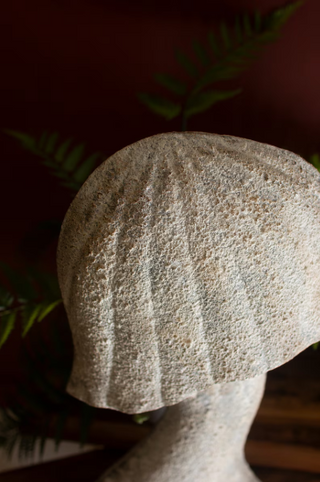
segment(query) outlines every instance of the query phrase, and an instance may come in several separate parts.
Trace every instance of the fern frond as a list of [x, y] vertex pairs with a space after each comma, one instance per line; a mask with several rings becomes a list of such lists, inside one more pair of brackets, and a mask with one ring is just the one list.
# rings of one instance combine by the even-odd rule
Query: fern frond
[[222, 95], [211, 102], [210, 97], [214, 98], [213, 91], [201, 92], [214, 83], [237, 78], [252, 62], [267, 44], [276, 40], [282, 27], [293, 13], [304, 3], [300, 0], [282, 7], [265, 16], [261, 16], [257, 11], [252, 19], [248, 14], [244, 14], [241, 19], [237, 17], [232, 28], [227, 26], [223, 21], [220, 25], [220, 36], [216, 36], [211, 30], [207, 38], [209, 49], [197, 40], [193, 41], [193, 48], [195, 56], [199, 63], [200, 71], [196, 66], [192, 59], [180, 50], [176, 50], [175, 55], [177, 61], [191, 80], [189, 89], [185, 91], [185, 84], [180, 88], [180, 81], [167, 74], [157, 74], [155, 79], [172, 93], [185, 97], [176, 102], [170, 99], [152, 94], [140, 94], [140, 100], [153, 112], [169, 120], [182, 115], [183, 126], [191, 116], [209, 109], [217, 102], [225, 100], [234, 96], [236, 91], [240, 93], [240, 89], [234, 89], [232, 95]]
[[243, 29], [246, 37], [251, 37], [251, 36], [253, 33], [250, 21], [250, 18], [248, 14], [245, 14], [243, 17]]
[[185, 113], [186, 119], [197, 113], [203, 112], [218, 102], [227, 99], [231, 98], [237, 95], [241, 92], [241, 88], [236, 90], [224, 91], [214, 90], [210, 90], [202, 92], [197, 93], [193, 96], [190, 96], [186, 105], [185, 109]]
[[[242, 20], [242, 28], [240, 22], [236, 21], [234, 28], [238, 42], [230, 49], [210, 68], [199, 78], [194, 88], [193, 93], [198, 92], [215, 82], [223, 80], [228, 80], [236, 77], [248, 67], [252, 61], [267, 43], [274, 41], [278, 37], [281, 28], [288, 19], [300, 6], [302, 2], [298, 1], [278, 9], [265, 17], [259, 17], [255, 24], [255, 29], [253, 29], [249, 16], [245, 14]], [[255, 17], [257, 20], [257, 13]]]
[[210, 58], [205, 48], [199, 41], [195, 40], [193, 42], [193, 49], [200, 63], [201, 64], [205, 67], [210, 64]]
[[194, 77], [196, 78], [198, 75], [198, 70], [194, 64], [185, 53], [178, 49], [176, 49], [175, 54], [176, 59], [181, 66], [189, 76], [193, 78]]
[[161, 85], [165, 87], [172, 92], [178, 95], [185, 95], [187, 88], [186, 84], [168, 74], [158, 73], [159, 74], [155, 74], [155, 80]]
[[14, 269], [5, 263], [0, 262], [0, 267], [3, 277], [10, 288], [0, 285], [0, 347], [6, 342], [15, 325], [18, 315], [20, 315], [22, 320], [22, 336], [24, 337], [29, 331], [36, 321], [41, 321], [49, 315], [62, 301], [58, 283], [56, 277], [52, 275], [33, 268], [26, 271], [19, 271]]
[[17, 316], [17, 312], [14, 310], [10, 311], [12, 312], [6, 313], [2, 313], [0, 319], [0, 348], [6, 342], [10, 334], [14, 327]]
[[72, 172], [78, 165], [79, 163], [83, 157], [84, 150], [85, 146], [85, 144], [80, 144], [76, 146], [72, 149], [72, 150], [66, 157], [62, 164], [64, 171], [68, 173]]
[[132, 416], [132, 420], [137, 424], [141, 425], [150, 419], [150, 412], [146, 412], [142, 413], [136, 414]]
[[93, 170], [96, 164], [104, 159], [104, 155], [100, 151], [90, 155], [85, 155], [85, 143], [75, 144], [72, 138], [62, 139], [59, 133], [55, 132], [51, 133], [46, 131], [38, 138], [23, 132], [11, 130], [4, 130], [5, 133], [18, 141], [23, 148], [41, 158], [44, 165], [50, 168], [53, 175], [63, 180], [61, 184], [74, 191], [78, 191], [84, 182]]
[[228, 29], [225, 23], [223, 21], [220, 25], [220, 31], [222, 40], [226, 51], [230, 50], [232, 47], [232, 38], [231, 34]]
[[24, 348], [23, 351], [23, 359], [25, 364], [24, 368], [28, 371], [29, 377], [29, 383], [34, 385], [35, 390], [39, 393], [45, 393], [46, 398], [49, 402], [58, 406], [63, 405], [67, 398], [68, 397], [64, 391], [56, 388], [53, 384], [48, 381], [45, 371], [41, 367], [41, 358], [33, 353], [32, 357], [29, 351]]
[[53, 311], [56, 307], [57, 306], [62, 303], [62, 299], [59, 299], [52, 302], [47, 302], [45, 301], [41, 303], [41, 308], [37, 319], [39, 323], [40, 322]]
[[208, 34], [207, 39], [208, 37], [208, 42], [210, 46], [215, 57], [216, 58], [218, 59], [222, 54], [219, 44], [214, 34], [214, 32], [210, 31]]
[[23, 326], [22, 337], [25, 337], [28, 332], [33, 325], [37, 318], [41, 310], [41, 304], [35, 304], [37, 305], [32, 306], [34, 305], [24, 307], [23, 311], [22, 312], [23, 322]]
[[151, 111], [163, 117], [167, 120], [170, 120], [178, 116], [181, 111], [181, 106], [178, 104], [166, 99], [161, 96], [153, 94], [144, 93], [140, 93], [139, 96], [140, 101], [146, 105]]
[[11, 306], [14, 300], [14, 297], [7, 289], [0, 285], [0, 312]]
[[254, 15], [254, 29], [257, 34], [261, 29], [262, 17], [261, 15], [257, 10]]
[[320, 170], [320, 156], [317, 152], [310, 157], [309, 161], [319, 172]]
[[60, 135], [56, 132], [55, 132], [51, 134], [50, 134], [47, 139], [46, 144], [45, 152], [49, 154], [51, 154], [54, 152], [59, 136]]
[[36, 299], [37, 293], [31, 278], [27, 275], [23, 275], [19, 272], [11, 267], [6, 263], [0, 261], [0, 270], [8, 281], [11, 286], [12, 290], [16, 295], [18, 303], [22, 303]]
[[275, 10], [269, 15], [265, 19], [265, 27], [271, 30], [279, 31], [281, 28], [294, 13], [304, 4], [304, 0], [299, 0], [288, 4]]

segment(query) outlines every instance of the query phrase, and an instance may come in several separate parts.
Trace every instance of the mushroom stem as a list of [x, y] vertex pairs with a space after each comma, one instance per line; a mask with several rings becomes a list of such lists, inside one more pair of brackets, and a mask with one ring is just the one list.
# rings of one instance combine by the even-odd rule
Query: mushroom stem
[[244, 447], [247, 436], [263, 394], [265, 383], [266, 375], [247, 380], [215, 385], [210, 389], [167, 409], [165, 414], [150, 436], [131, 451], [100, 478], [98, 482], [253, 482], [259, 481], [250, 469], [244, 457]]

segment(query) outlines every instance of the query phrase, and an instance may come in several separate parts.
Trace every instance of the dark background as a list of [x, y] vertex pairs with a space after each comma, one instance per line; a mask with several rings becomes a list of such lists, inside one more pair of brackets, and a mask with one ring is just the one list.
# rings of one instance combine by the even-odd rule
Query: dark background
[[[1, 101], [0, 127], [38, 133], [45, 129], [57, 131], [87, 141], [92, 150], [101, 149], [108, 155], [137, 140], [157, 133], [180, 129], [180, 123], [175, 120], [168, 122], [157, 117], [140, 104], [136, 95], [139, 91], [158, 91], [152, 75], [157, 72], [180, 73], [174, 57], [174, 48], [179, 47], [190, 53], [192, 39], [205, 40], [207, 32], [222, 20], [232, 24], [236, 15], [258, 9], [262, 14], [287, 2], [280, 0], [164, 0], [157, 2], [146, 0], [79, 0], [75, 1], [51, 0], [11, 0], [2, 5], [0, 24], [0, 97]], [[240, 136], [286, 148], [306, 157], [320, 150], [320, 4], [319, 0], [307, 0], [283, 29], [280, 39], [266, 48], [255, 63], [237, 80], [229, 83], [231, 88], [243, 87], [243, 94], [220, 104], [206, 113], [195, 116], [190, 122], [188, 129]], [[60, 187], [57, 179], [51, 176], [37, 158], [21, 150], [15, 142], [0, 133], [1, 185], [1, 205], [0, 260], [20, 263], [16, 250], [21, 238], [40, 221], [52, 218], [62, 219], [71, 200], [69, 190]], [[0, 374], [3, 386], [11, 381], [15, 366], [14, 360], [19, 338], [19, 332], [2, 349], [0, 355]], [[46, 262], [54, 268], [55, 245], [49, 251]]]

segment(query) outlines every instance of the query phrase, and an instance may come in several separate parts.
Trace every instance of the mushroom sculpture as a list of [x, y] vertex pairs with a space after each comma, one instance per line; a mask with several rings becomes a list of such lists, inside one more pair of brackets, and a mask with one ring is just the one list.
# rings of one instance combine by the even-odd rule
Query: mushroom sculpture
[[74, 363], [67, 391], [92, 406], [110, 408], [131, 414], [169, 407], [152, 434], [100, 478], [105, 482], [250, 482], [257, 481], [244, 459], [243, 450], [246, 437], [262, 396], [266, 372], [283, 364], [320, 338], [320, 176], [317, 170], [295, 154], [275, 147], [244, 139], [196, 132], [162, 134], [144, 139], [117, 152], [96, 169], [83, 186], [70, 206], [63, 223], [58, 249], [58, 275], [63, 298], [71, 327], [74, 345]]

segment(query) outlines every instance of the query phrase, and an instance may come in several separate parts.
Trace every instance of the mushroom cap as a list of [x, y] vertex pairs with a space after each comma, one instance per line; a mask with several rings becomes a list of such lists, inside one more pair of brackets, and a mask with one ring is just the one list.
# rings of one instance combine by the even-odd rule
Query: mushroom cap
[[77, 194], [64, 219], [58, 247], [58, 275], [63, 298], [71, 328], [75, 350], [72, 373], [67, 389], [69, 393], [91, 405], [119, 410], [128, 413], [138, 413], [177, 403], [215, 384], [255, 377], [285, 363], [320, 338], [320, 176], [317, 170], [297, 155], [282, 149], [245, 139], [197, 132], [175, 133], [157, 135], [141, 140], [114, 154], [94, 171]]

